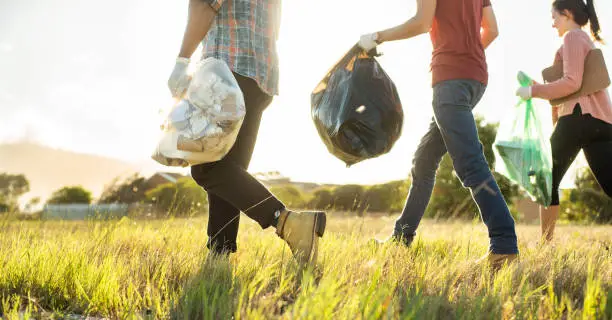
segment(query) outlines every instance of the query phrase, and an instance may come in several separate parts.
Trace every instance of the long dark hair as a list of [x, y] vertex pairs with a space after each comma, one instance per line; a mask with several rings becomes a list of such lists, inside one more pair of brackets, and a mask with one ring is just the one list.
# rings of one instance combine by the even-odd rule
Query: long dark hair
[[565, 14], [564, 11], [567, 10], [573, 15], [574, 20], [578, 25], [583, 26], [590, 22], [591, 34], [596, 41], [603, 42], [602, 38], [600, 36], [601, 28], [594, 8], [593, 0], [586, 0], [586, 4], [581, 0], [555, 0], [552, 5], [555, 10], [561, 14]]

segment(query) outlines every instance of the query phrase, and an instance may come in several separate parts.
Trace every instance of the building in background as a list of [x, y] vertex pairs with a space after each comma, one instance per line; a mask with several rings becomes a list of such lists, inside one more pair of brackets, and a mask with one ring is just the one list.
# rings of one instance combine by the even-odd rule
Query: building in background
[[158, 186], [167, 183], [172, 183], [176, 184], [179, 179], [187, 177], [179, 173], [163, 172], [157, 172], [150, 177], [146, 180], [147, 188], [148, 190], [153, 189]]
[[332, 187], [337, 185], [325, 184], [321, 184], [309, 182], [303, 182], [291, 181], [291, 179], [282, 175], [279, 171], [272, 171], [268, 172], [257, 173], [253, 174], [254, 177], [267, 187], [287, 185], [291, 185], [296, 187], [305, 192], [309, 192], [321, 187]]

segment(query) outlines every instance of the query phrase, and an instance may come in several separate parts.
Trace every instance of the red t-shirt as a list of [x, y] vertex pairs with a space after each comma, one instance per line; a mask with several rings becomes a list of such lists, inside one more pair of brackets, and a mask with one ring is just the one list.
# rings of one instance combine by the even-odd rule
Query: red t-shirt
[[488, 76], [486, 60], [480, 34], [483, 8], [491, 5], [490, 0], [437, 0], [436, 10], [430, 33], [433, 49], [431, 66], [432, 76], [432, 86], [442, 81], [456, 79], [469, 79], [476, 80], [486, 85], [488, 81]]

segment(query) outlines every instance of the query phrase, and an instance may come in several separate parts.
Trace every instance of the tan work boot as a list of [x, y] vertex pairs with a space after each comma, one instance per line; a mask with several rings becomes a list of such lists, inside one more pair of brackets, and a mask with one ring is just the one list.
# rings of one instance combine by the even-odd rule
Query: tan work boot
[[518, 259], [518, 254], [497, 254], [490, 252], [484, 256], [477, 261], [479, 263], [488, 263], [493, 271], [498, 271], [505, 265], [510, 265]]
[[294, 256], [300, 265], [309, 264], [316, 262], [318, 245], [318, 238], [323, 236], [326, 225], [326, 216], [324, 212], [296, 212], [283, 210], [278, 218], [277, 231], [278, 235], [287, 242]]

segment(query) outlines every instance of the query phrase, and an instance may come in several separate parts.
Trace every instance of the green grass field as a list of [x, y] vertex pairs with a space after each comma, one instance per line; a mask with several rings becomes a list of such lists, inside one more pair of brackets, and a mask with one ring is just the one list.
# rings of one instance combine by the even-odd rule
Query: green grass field
[[480, 222], [440, 223], [424, 221], [418, 240], [409, 248], [386, 245], [378, 248], [367, 242], [374, 236], [384, 237], [391, 231], [394, 217], [370, 218], [338, 218], [328, 218], [328, 229], [321, 243], [318, 266], [303, 272], [298, 270], [289, 250], [271, 229], [264, 231], [247, 219], [242, 219], [238, 252], [228, 260], [218, 259], [206, 262], [206, 218], [161, 221], [73, 222], [0, 221], [0, 313], [7, 318], [61, 318], [71, 314], [113, 318], [242, 319], [500, 319], [612, 319], [612, 226], [562, 226], [558, 227], [555, 248], [538, 246], [539, 227], [518, 225], [521, 254], [520, 263], [503, 269], [495, 276], [475, 261], [486, 252], [488, 242], [484, 226]]

